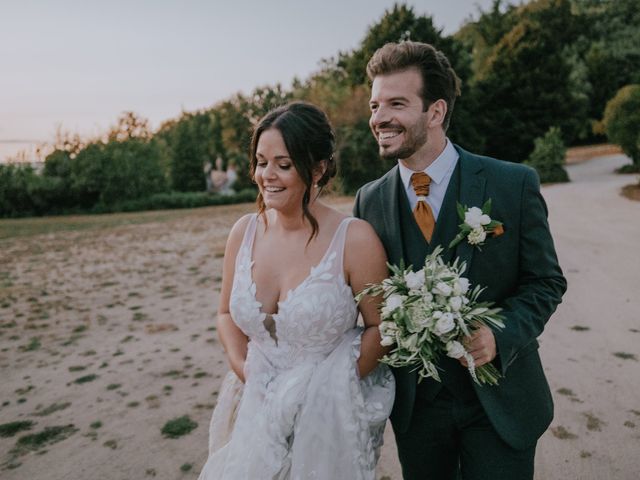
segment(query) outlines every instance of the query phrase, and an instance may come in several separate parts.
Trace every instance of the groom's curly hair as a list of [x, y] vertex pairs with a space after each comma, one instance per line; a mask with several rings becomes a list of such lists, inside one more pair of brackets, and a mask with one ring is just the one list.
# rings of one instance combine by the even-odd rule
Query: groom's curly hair
[[444, 131], [448, 129], [456, 98], [460, 93], [460, 81], [445, 54], [429, 44], [418, 42], [405, 41], [398, 43], [387, 43], [376, 51], [367, 64], [367, 74], [372, 83], [376, 76], [400, 72], [412, 68], [417, 68], [421, 74], [422, 80], [422, 87], [423, 111], [426, 111], [433, 102], [443, 98], [447, 105], [447, 111], [443, 123]]
[[[281, 134], [293, 164], [306, 187], [302, 202], [303, 215], [311, 225], [312, 231], [309, 241], [318, 233], [318, 224], [308, 207], [311, 200], [314, 174], [321, 170], [322, 175], [316, 183], [319, 195], [336, 173], [336, 162], [334, 154], [336, 144], [334, 131], [326, 114], [319, 108], [311, 103], [300, 101], [295, 101], [274, 109], [269, 112], [260, 120], [253, 133], [250, 149], [250, 176], [254, 182], [257, 160], [256, 156], [259, 139], [263, 132], [272, 128], [277, 129]], [[259, 191], [256, 202], [259, 214], [264, 215], [266, 208], [262, 195]]]

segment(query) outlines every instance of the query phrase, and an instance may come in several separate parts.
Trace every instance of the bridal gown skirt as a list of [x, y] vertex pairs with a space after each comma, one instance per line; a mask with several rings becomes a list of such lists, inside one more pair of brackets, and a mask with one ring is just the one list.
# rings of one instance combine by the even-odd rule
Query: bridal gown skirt
[[198, 480], [334, 480], [338, 479], [361, 480], [373, 480], [386, 421], [393, 405], [394, 393], [394, 378], [385, 365], [380, 365], [362, 380], [358, 378], [356, 363], [359, 353], [362, 328], [355, 328], [345, 333], [335, 349], [327, 355], [307, 352], [303, 360], [285, 369], [276, 368], [269, 359], [269, 353], [254, 342], [250, 342], [245, 371], [247, 380], [244, 386], [231, 371], [224, 380], [210, 426], [209, 456]]

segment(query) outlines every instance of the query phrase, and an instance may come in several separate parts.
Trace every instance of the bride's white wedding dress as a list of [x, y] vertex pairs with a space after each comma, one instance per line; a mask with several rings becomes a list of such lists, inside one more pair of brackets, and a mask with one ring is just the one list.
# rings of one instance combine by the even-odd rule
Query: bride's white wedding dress
[[230, 312], [236, 324], [250, 339], [245, 367], [246, 384], [242, 384], [231, 371], [224, 380], [210, 426], [209, 457], [198, 480], [299, 480], [374, 479], [376, 464], [386, 420], [391, 410], [394, 397], [394, 380], [388, 368], [382, 364], [362, 380], [358, 376], [356, 363], [359, 353], [362, 329], [356, 326], [357, 307], [350, 287], [346, 284], [343, 273], [343, 256], [346, 234], [351, 218], [344, 219], [338, 228], [324, 257], [303, 282], [278, 303], [278, 312], [272, 316], [276, 328], [269, 331], [263, 323], [271, 317], [265, 314], [255, 297], [256, 287], [252, 278], [252, 251], [258, 216], [254, 215], [249, 222], [236, 261], [234, 280], [230, 300]]

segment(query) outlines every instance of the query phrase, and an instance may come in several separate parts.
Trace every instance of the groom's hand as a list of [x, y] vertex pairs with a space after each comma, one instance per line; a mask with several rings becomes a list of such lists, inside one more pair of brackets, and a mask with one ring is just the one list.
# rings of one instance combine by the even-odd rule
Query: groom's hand
[[[473, 332], [471, 336], [465, 338], [463, 343], [468, 352], [471, 354], [475, 362], [475, 366], [479, 367], [492, 361], [496, 356], [497, 352], [495, 338], [493, 332], [489, 327], [482, 325]], [[463, 366], [468, 367], [468, 365], [464, 357], [459, 359]]]

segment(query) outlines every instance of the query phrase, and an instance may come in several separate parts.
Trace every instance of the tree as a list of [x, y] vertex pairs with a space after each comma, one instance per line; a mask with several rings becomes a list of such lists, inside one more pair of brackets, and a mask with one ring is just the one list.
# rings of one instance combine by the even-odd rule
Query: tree
[[640, 84], [626, 86], [620, 89], [614, 97], [607, 103], [602, 122], [607, 135], [610, 141], [619, 145], [623, 149], [624, 153], [632, 159], [633, 167], [624, 169], [625, 173], [634, 172], [640, 172]]
[[367, 120], [353, 125], [342, 127], [339, 132], [339, 142], [337, 150], [338, 182], [342, 193], [352, 194], [364, 184], [381, 176], [393, 166], [394, 161], [382, 159], [378, 153], [378, 146], [370, 131]]
[[125, 111], [119, 117], [115, 126], [112, 126], [107, 135], [107, 141], [124, 141], [132, 139], [148, 140], [152, 137], [148, 124], [148, 120], [139, 116], [135, 112], [129, 111]]
[[194, 140], [192, 124], [188, 121], [188, 117], [183, 117], [176, 125], [172, 133], [171, 140], [172, 157], [170, 173], [171, 185], [174, 190], [185, 192], [192, 191], [205, 191], [206, 185], [203, 168], [204, 164], [201, 151]]
[[477, 115], [486, 141], [486, 153], [502, 159], [519, 162], [525, 159], [533, 148], [534, 139], [543, 135], [553, 125], [560, 127], [565, 138], [571, 143], [583, 129], [587, 118], [588, 101], [583, 92], [577, 91], [571, 63], [563, 50], [563, 46], [572, 44], [581, 28], [581, 20], [573, 14], [570, 0], [538, 0], [520, 8], [518, 23], [503, 37], [495, 48], [488, 64], [486, 75], [476, 83], [478, 103]]
[[584, 60], [591, 85], [589, 116], [593, 121], [602, 117], [606, 103], [620, 88], [626, 85], [640, 83], [640, 19], [640, 11], [637, 0], [617, 0], [613, 1], [593, 0], [574, 0], [574, 7], [580, 15], [584, 16], [584, 42], [580, 54]]

